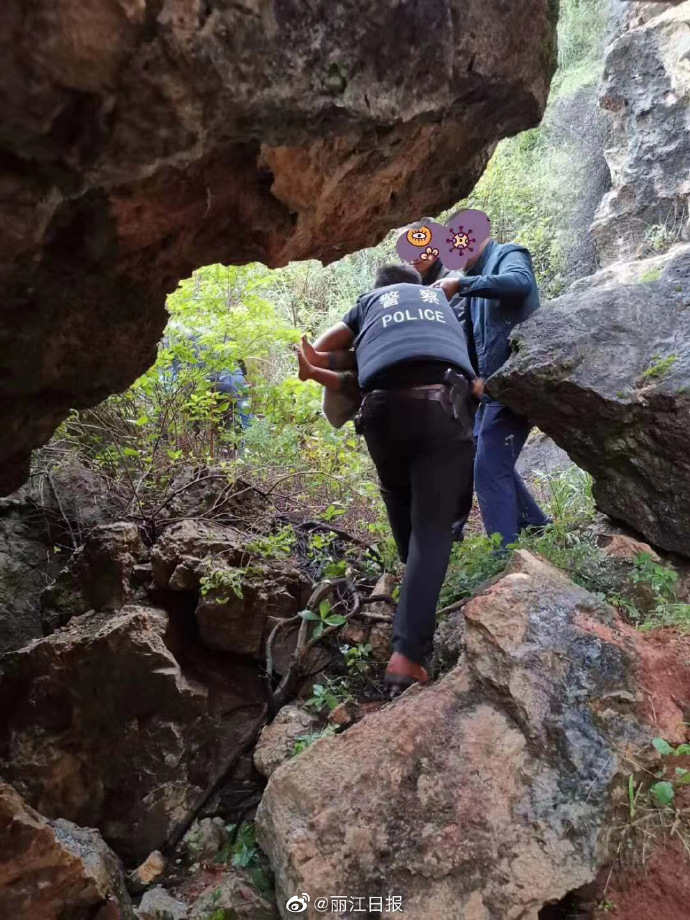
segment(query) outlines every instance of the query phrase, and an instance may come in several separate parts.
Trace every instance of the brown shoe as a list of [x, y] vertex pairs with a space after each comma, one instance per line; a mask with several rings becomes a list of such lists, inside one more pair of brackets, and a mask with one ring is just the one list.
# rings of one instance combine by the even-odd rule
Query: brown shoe
[[384, 683], [391, 688], [392, 695], [396, 695], [416, 683], [423, 685], [428, 681], [428, 674], [425, 668], [398, 652], [394, 652], [390, 658], [384, 678]]

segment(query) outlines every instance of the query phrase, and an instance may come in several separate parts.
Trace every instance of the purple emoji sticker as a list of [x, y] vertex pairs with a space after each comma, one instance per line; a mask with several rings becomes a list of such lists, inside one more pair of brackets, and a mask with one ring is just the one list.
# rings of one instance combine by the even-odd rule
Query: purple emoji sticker
[[468, 209], [459, 212], [450, 219], [447, 224], [447, 234], [444, 248], [440, 253], [440, 257], [445, 267], [449, 269], [463, 269], [467, 263], [478, 251], [482, 243], [490, 236], [491, 228], [489, 219], [483, 211]]
[[418, 264], [426, 262], [432, 263], [441, 257], [441, 248], [445, 243], [445, 239], [448, 235], [447, 228], [437, 222], [429, 220], [425, 220], [403, 230], [397, 241], [396, 248], [399, 257], [404, 261], [414, 264]]
[[432, 263], [439, 259], [447, 269], [462, 269], [478, 250], [482, 243], [490, 236], [491, 228], [489, 219], [483, 211], [468, 209], [459, 212], [451, 218], [446, 226], [429, 219], [424, 219], [403, 230], [396, 243], [396, 250], [401, 259], [419, 268], [425, 263]]

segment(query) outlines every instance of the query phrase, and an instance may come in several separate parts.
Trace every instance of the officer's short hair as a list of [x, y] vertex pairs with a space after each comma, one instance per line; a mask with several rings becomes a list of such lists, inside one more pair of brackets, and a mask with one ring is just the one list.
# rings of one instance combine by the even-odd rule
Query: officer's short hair
[[377, 270], [375, 281], [375, 288], [402, 283], [421, 284], [422, 280], [420, 274], [412, 266], [395, 263], [381, 265]]

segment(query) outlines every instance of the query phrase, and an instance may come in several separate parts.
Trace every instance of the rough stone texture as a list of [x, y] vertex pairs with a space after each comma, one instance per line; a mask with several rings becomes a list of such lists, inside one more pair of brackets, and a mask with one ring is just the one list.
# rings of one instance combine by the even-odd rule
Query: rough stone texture
[[48, 634], [69, 622], [71, 618], [93, 610], [117, 610], [135, 599], [139, 586], [133, 577], [135, 565], [145, 559], [147, 555], [136, 525], [127, 521], [96, 526], [84, 543], [57, 577], [54, 583], [43, 592], [41, 599], [41, 616], [44, 634]]
[[127, 885], [129, 890], [135, 892], [140, 892], [153, 885], [165, 874], [166, 862], [160, 851], [152, 851], [143, 863], [127, 876]]
[[53, 582], [69, 558], [72, 550], [80, 544], [95, 526], [105, 520], [115, 520], [123, 510], [120, 503], [96, 473], [85, 468], [74, 459], [68, 459], [48, 471], [40, 464], [25, 485], [6, 499], [0, 500], [0, 651], [12, 650], [43, 634], [41, 611], [41, 593]]
[[198, 587], [205, 570], [204, 560], [211, 556], [216, 566], [236, 567], [241, 565], [245, 556], [244, 547], [247, 536], [232, 528], [211, 521], [197, 520], [182, 520], [165, 528], [151, 551], [151, 558], [153, 581], [157, 587], [175, 590], [188, 590]]
[[224, 867], [222, 874], [201, 892], [189, 911], [189, 920], [206, 920], [213, 915], [213, 911], [218, 911], [220, 915], [237, 920], [277, 920], [278, 914], [274, 904], [258, 892], [248, 874], [238, 869], [231, 869]]
[[280, 765], [288, 760], [293, 756], [294, 746], [298, 739], [317, 730], [318, 720], [308, 712], [296, 706], [285, 706], [278, 713], [275, 719], [263, 728], [254, 751], [254, 763], [258, 771], [265, 777], [269, 777]]
[[27, 489], [23, 489], [6, 499], [0, 499], [0, 652], [20, 647], [42, 633], [40, 602], [41, 593], [58, 572], [62, 564], [62, 557], [53, 553], [50, 538], [50, 525], [45, 509], [41, 508]]
[[182, 847], [191, 861], [195, 862], [212, 860], [228, 840], [228, 835], [225, 822], [219, 817], [211, 818], [207, 817], [195, 822], [185, 836], [182, 843]]
[[602, 264], [637, 258], [651, 252], [649, 235], [655, 225], [665, 227], [670, 239], [690, 240], [688, 205], [690, 193], [690, 76], [686, 59], [690, 51], [690, 1], [668, 9], [666, 5], [642, 4], [649, 9], [639, 11], [638, 25], [626, 30], [608, 49], [600, 97], [602, 106], [611, 114], [612, 128], [611, 146], [606, 152], [613, 188], [602, 200], [592, 228]]
[[[640, 687], [655, 689], [654, 706], [661, 710], [668, 693], [640, 659], [646, 641], [618, 621], [612, 611], [551, 566], [524, 552], [517, 553], [506, 575], [465, 607], [466, 657], [438, 683], [406, 692], [398, 701], [365, 718], [342, 735], [322, 741], [277, 770], [270, 779], [256, 819], [259, 837], [276, 873], [278, 908], [293, 894], [307, 890], [312, 898], [305, 917], [325, 916], [314, 909], [314, 897], [340, 892], [366, 897], [399, 894], [408, 919], [536, 920], [543, 905], [594, 879], [605, 852], [607, 812], [616, 786], [623, 783], [631, 767], [620, 755], [641, 747], [660, 726], [645, 722], [650, 711]], [[676, 713], [674, 738], [688, 734]], [[690, 688], [690, 671], [681, 667], [686, 691]]]
[[134, 916], [119, 863], [96, 831], [79, 827], [65, 820], [50, 822], [27, 805], [11, 786], [0, 782], [0, 915], [8, 920], [96, 920], [133, 920]]
[[619, 533], [608, 534], [597, 539], [598, 545], [602, 547], [607, 554], [621, 560], [633, 563], [640, 555], [645, 554], [650, 556], [654, 561], [659, 562], [661, 561], [657, 553], [647, 544], [632, 537]]
[[690, 556], [690, 454], [686, 446], [690, 443], [690, 246], [678, 246], [662, 257], [628, 265], [620, 264], [576, 284], [571, 292], [551, 302], [516, 330], [513, 340], [517, 353], [489, 382], [491, 392], [518, 411], [527, 415], [562, 447], [578, 465], [594, 474], [594, 494], [600, 510], [625, 522], [656, 546]]
[[245, 737], [260, 709], [263, 693], [259, 672], [234, 662], [217, 665], [207, 659], [182, 671], [179, 662], [190, 641], [177, 638], [168, 616], [158, 609], [125, 606], [120, 612], [80, 615], [55, 633], [1, 659], [4, 674], [0, 682], [0, 771], [42, 813], [98, 827], [109, 844], [130, 864], [135, 865], [164, 843], [167, 835]]
[[[199, 598], [196, 610], [196, 618], [202, 640], [209, 648], [254, 656], [258, 656], [270, 625], [274, 620], [294, 616], [305, 606], [312, 586], [308, 578], [295, 566], [278, 560], [271, 560], [265, 564], [252, 559], [251, 571], [242, 577], [241, 596], [231, 586], [221, 583], [209, 587]], [[246, 549], [247, 535], [229, 526], [210, 521], [185, 520], [167, 527], [151, 551], [153, 581], [156, 586], [178, 592], [195, 591], [200, 587], [202, 577], [231, 568], [243, 568], [251, 559]]]
[[136, 913], [138, 920], [187, 920], [188, 914], [188, 909], [186, 905], [174, 898], [162, 887], [155, 887], [144, 894]]
[[241, 0], [235, 3], [193, 0], [37, 0], [28, 11], [21, 0], [4, 4], [0, 52], [2, 131], [0, 274], [5, 301], [0, 335], [2, 460], [0, 488], [11, 492], [25, 476], [29, 451], [48, 437], [70, 407], [88, 406], [129, 385], [153, 360], [165, 319], [164, 295], [200, 264], [262, 261], [274, 267], [305, 256], [329, 261], [380, 240], [386, 231], [424, 213], [437, 213], [471, 191], [497, 141], [539, 122], [555, 63], [555, 4], [550, 0], [434, 0], [400, 4], [379, 0], [301, 3], [294, 0]]
[[196, 618], [201, 639], [210, 648], [258, 657], [261, 653], [272, 622], [294, 616], [306, 605], [312, 588], [310, 581], [296, 566], [272, 560], [270, 564], [258, 565], [252, 562], [252, 572], [244, 578], [239, 597], [231, 588], [213, 588], [200, 598], [196, 611]]

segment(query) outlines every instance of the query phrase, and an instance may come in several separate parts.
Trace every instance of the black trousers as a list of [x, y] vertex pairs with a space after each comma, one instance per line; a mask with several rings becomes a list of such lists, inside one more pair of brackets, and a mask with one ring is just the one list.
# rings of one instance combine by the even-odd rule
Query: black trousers
[[417, 399], [393, 392], [368, 396], [362, 409], [361, 430], [378, 473], [383, 497], [401, 560], [407, 564], [394, 623], [393, 648], [419, 664], [426, 664], [432, 651], [437, 602], [448, 564], [452, 541], [452, 524], [463, 501], [471, 501], [474, 446], [470, 412], [456, 420], [444, 405], [437, 401]]

